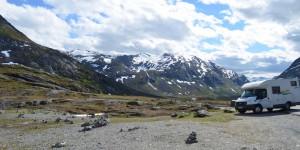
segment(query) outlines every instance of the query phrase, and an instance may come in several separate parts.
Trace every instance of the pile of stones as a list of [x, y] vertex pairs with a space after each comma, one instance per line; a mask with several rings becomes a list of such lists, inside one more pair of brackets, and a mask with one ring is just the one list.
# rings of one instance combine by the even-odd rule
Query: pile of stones
[[188, 137], [186, 141], [185, 140], [186, 144], [189, 144], [198, 143], [197, 139], [196, 135], [197, 137], [196, 132], [192, 132]]
[[97, 128], [108, 125], [110, 123], [109, 119], [107, 115], [103, 115], [105, 116], [102, 116], [98, 118], [94, 118], [91, 120], [87, 122], [85, 122], [80, 126], [83, 127], [80, 131], [82, 132], [85, 131], [89, 131], [93, 129], [93, 128]]

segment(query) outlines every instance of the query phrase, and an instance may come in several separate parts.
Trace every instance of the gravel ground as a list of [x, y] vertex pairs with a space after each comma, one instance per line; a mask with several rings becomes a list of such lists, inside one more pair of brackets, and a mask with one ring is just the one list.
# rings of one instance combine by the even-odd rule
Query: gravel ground
[[[300, 149], [300, 116], [296, 115], [300, 112], [300, 107], [293, 107], [292, 111], [286, 112], [276, 111], [272, 113], [265, 112], [261, 114], [255, 114], [249, 113], [241, 115], [237, 114], [235, 116], [236, 120], [223, 123], [218, 122], [204, 123], [192, 121], [177, 120], [179, 119], [154, 122], [148, 122], [126, 123], [112, 124], [84, 132], [79, 132], [82, 121], [81, 118], [73, 119], [75, 123], [68, 125], [61, 123], [54, 128], [23, 133], [18, 129], [10, 128], [5, 130], [0, 128], [0, 148], [15, 149], [50, 149], [52, 145], [58, 142], [66, 141], [66, 146], [59, 149], [101, 149], [114, 150], [118, 149], [123, 150], [144, 149], [159, 150], [163, 149], [167, 150], [200, 149], [208, 150], [212, 149], [249, 150], [275, 150]], [[52, 114], [38, 113], [33, 115], [27, 114], [25, 119], [43, 119], [47, 118], [53, 120], [59, 116], [63, 119], [67, 117], [59, 114]], [[192, 131], [197, 132], [198, 143], [190, 144], [185, 144], [185, 140]], [[129, 132], [128, 129], [132, 129], [136, 127], [140, 128]], [[10, 117], [14, 117], [17, 115], [7, 114]], [[7, 115], [3, 112], [2, 116]], [[123, 132], [119, 132], [122, 128]]]

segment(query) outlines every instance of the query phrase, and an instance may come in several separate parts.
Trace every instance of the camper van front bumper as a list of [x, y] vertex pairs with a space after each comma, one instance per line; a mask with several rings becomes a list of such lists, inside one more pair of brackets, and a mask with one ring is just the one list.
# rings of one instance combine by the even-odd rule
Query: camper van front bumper
[[253, 109], [255, 105], [250, 104], [252, 105], [247, 105], [247, 102], [236, 102], [235, 109], [238, 110], [253, 110]]

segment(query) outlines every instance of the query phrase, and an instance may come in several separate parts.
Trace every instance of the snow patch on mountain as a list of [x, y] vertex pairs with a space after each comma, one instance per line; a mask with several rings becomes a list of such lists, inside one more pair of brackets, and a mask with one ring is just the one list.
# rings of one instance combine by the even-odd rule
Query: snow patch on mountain
[[236, 74], [234, 71], [225, 69], [222, 69], [222, 72], [229, 78], [233, 78]]
[[152, 84], [148, 82], [148, 86], [149, 85], [155, 90], [159, 90], [157, 88], [152, 85]]
[[185, 81], [181, 81], [177, 79], [178, 84], [179, 83], [191, 85], [196, 83], [194, 81], [192, 82]]
[[12, 50], [5, 50], [0, 52], [6, 56], [4, 57], [10, 57], [10, 56], [9, 52]]
[[4, 65], [21, 65], [19, 63], [9, 62], [7, 63], [1, 63]]

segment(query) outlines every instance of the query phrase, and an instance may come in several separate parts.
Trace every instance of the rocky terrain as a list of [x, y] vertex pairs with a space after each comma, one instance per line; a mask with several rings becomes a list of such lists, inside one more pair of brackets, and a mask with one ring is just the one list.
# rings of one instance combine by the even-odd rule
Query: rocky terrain
[[[110, 123], [103, 126], [82, 132], [83, 127], [81, 127], [83, 123], [95, 119], [88, 117], [72, 117], [73, 115], [52, 110], [29, 110], [25, 109], [13, 110], [1, 110], [0, 120], [0, 149], [49, 149], [52, 147], [62, 147], [62, 149], [126, 149], [202, 149], [222, 149], [245, 150], [268, 150], [291, 149], [300, 149], [299, 137], [300, 127], [299, 128], [300, 119], [298, 115], [300, 111], [300, 107], [295, 107], [288, 112], [277, 110], [271, 113], [265, 112], [261, 114], [256, 114], [248, 113], [241, 115], [234, 113], [229, 113], [234, 119], [225, 121], [226, 122], [201, 120], [202, 118], [195, 119], [173, 118], [168, 117], [140, 118], [138, 122], [133, 121], [131, 117], [126, 121], [120, 122], [114, 117], [110, 118]], [[196, 136], [196, 142], [187, 143], [186, 140], [192, 136]], [[213, 111], [210, 115], [217, 115]], [[62, 119], [57, 123], [57, 118]], [[20, 116], [19, 114], [25, 114]]]

